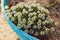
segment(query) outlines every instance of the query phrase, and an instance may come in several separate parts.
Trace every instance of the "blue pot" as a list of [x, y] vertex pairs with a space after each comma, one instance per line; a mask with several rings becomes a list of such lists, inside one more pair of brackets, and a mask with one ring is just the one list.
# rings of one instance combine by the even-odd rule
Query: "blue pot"
[[3, 15], [4, 15], [7, 21], [12, 28], [16, 33], [18, 36], [20, 40], [40, 40], [36, 38], [31, 36], [28, 34], [24, 32], [14, 24], [13, 24], [9, 18], [7, 16], [5, 9], [6, 3], [7, 5], [8, 0], [1, 0], [1, 3]]

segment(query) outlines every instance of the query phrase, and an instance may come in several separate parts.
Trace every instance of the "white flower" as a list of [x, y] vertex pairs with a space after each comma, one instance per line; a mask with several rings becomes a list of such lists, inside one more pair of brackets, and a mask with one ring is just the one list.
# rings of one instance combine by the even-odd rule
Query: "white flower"
[[35, 12], [31, 13], [34, 15], [37, 15], [37, 13]]
[[40, 35], [44, 35], [45, 33], [46, 32], [42, 31], [41, 30]]
[[50, 28], [51, 32], [55, 30], [56, 29], [52, 27]]
[[11, 18], [12, 18], [12, 16], [9, 12], [8, 14], [8, 17]]
[[29, 8], [29, 11], [33, 11], [33, 9], [31, 8]]
[[34, 32], [32, 29], [28, 32], [31, 34], [35, 33]]
[[18, 15], [19, 14], [14, 14], [14, 17], [17, 17]]
[[23, 31], [27, 33], [29, 32], [28, 29], [26, 30]]
[[26, 2], [25, 7], [28, 7], [28, 4]]
[[31, 8], [31, 5], [28, 5], [28, 8]]
[[45, 16], [42, 16], [42, 20], [45, 20]]
[[37, 28], [40, 29], [41, 29], [41, 25], [38, 25]]
[[34, 16], [33, 15], [32, 20], [34, 20], [38, 17], [36, 16]]
[[45, 23], [49, 23], [49, 21], [47, 20], [45, 20]]
[[24, 17], [22, 20], [23, 25], [24, 24], [26, 24], [26, 19]]
[[45, 19], [45, 14], [39, 14], [38, 17], [44, 19]]
[[34, 35], [37, 36], [40, 34], [37, 32], [36, 31]]
[[37, 5], [38, 10], [41, 10], [42, 7], [38, 6]]
[[47, 23], [43, 22], [41, 23], [44, 25]]
[[46, 9], [44, 7], [40, 7], [40, 10], [43, 11]]
[[20, 19], [22, 15], [22, 13], [20, 12], [16, 12], [18, 13], [14, 14], [14, 17], [18, 17], [18, 19]]
[[55, 22], [55, 25], [58, 26], [59, 25], [58, 22]]
[[40, 11], [37, 11], [37, 13], [40, 13]]
[[31, 21], [32, 19], [33, 18], [29, 18], [27, 19]]
[[51, 19], [48, 20], [51, 24], [54, 20]]
[[49, 31], [48, 27], [47, 29], [46, 27], [45, 32], [48, 33]]
[[41, 20], [40, 19], [37, 21], [41, 23]]
[[33, 29], [36, 29], [38, 27], [35, 25], [34, 24]]
[[24, 2], [21, 2], [17, 4], [17, 6], [22, 5], [24, 5]]
[[11, 9], [12, 10], [14, 11], [17, 7], [16, 6], [12, 6]]
[[10, 13], [10, 10], [6, 10], [7, 14]]
[[42, 24], [40, 18], [37, 23], [38, 27], [39, 26]]
[[23, 11], [26, 11], [26, 9], [23, 9]]
[[22, 2], [18, 4], [17, 3], [17, 7], [23, 8], [24, 7], [24, 3]]
[[30, 17], [34, 14], [31, 13], [29, 13], [28, 16]]
[[48, 15], [49, 13], [49, 11], [47, 9], [43, 9], [43, 11], [47, 13]]
[[10, 7], [6, 5], [5, 8], [6, 9], [8, 9]]
[[42, 14], [39, 14], [38, 17], [41, 18], [42, 18]]
[[27, 9], [23, 9], [22, 13], [27, 13], [29, 12], [25, 10]]
[[34, 23], [32, 21], [28, 21], [28, 25], [30, 25]]
[[11, 14], [16, 14], [16, 11], [12, 11]]
[[34, 3], [32, 3], [31, 6], [36, 7], [38, 6]]
[[15, 21], [15, 18], [13, 17], [10, 19], [13, 21]]
[[18, 22], [18, 25], [16, 25], [20, 28], [24, 27], [23, 26], [22, 24]]

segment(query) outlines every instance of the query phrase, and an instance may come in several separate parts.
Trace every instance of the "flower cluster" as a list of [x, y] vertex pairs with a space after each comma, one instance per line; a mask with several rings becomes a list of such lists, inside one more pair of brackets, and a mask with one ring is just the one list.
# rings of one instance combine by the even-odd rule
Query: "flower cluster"
[[40, 5], [37, 4], [39, 3], [25, 3], [21, 2], [19, 3], [15, 6], [10, 7], [12, 8], [6, 7], [6, 11], [7, 13], [9, 18], [10, 18], [12, 22], [16, 24], [16, 26], [17, 26], [27, 33], [35, 35], [35, 36], [47, 34], [50, 32], [54, 31], [55, 28], [53, 27], [57, 26], [57, 23], [53, 22], [55, 21], [53, 20], [49, 17], [49, 11]]

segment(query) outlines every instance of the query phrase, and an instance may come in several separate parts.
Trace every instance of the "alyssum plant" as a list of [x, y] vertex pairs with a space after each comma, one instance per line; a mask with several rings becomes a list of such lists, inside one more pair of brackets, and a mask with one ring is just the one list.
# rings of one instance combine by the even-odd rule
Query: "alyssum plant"
[[49, 11], [43, 7], [38, 3], [27, 3], [21, 2], [17, 4], [17, 5], [9, 7], [9, 6], [4, 7], [6, 8], [7, 15], [13, 23], [24, 31], [29, 34], [31, 34], [35, 36], [44, 35], [49, 33], [55, 30], [56, 25], [57, 27], [57, 22], [56, 22], [50, 18], [49, 13]]

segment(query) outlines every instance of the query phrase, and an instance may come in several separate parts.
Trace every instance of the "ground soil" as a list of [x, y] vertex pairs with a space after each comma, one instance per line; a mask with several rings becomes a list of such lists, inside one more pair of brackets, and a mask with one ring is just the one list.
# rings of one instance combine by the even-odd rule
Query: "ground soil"
[[58, 22], [59, 24], [56, 29], [53, 33], [49, 34], [49, 40], [60, 40], [60, 4], [56, 3], [56, 4], [48, 9], [50, 11], [50, 15], [52, 19]]

